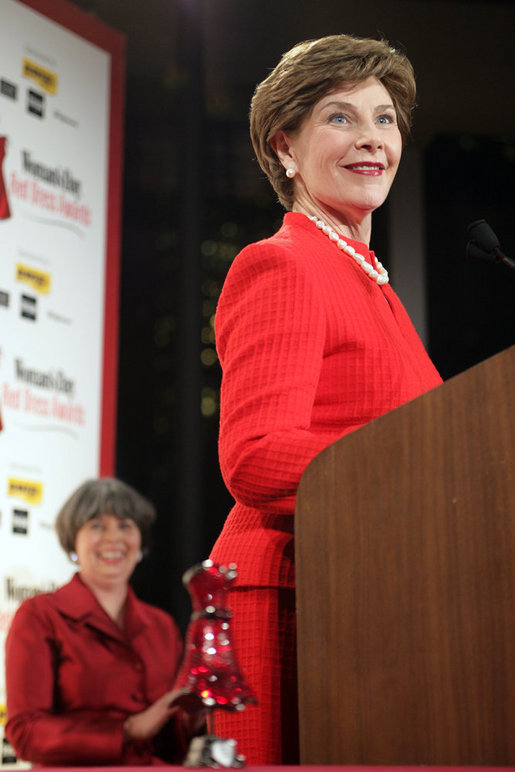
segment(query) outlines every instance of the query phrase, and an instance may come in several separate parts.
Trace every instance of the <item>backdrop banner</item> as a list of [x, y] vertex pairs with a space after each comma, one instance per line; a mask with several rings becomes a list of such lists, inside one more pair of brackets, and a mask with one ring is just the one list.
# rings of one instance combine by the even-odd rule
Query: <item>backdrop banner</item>
[[[58, 545], [54, 529], [55, 513], [74, 488], [88, 477], [113, 473], [114, 419], [118, 295], [120, 164], [112, 159], [114, 130], [121, 133], [121, 96], [116, 94], [117, 113], [113, 124], [113, 56], [123, 57], [123, 38], [65, 2], [52, 2], [52, 18], [44, 12], [48, 2], [2, 0], [0, 27], [0, 617], [0, 768], [20, 766], [4, 736], [5, 712], [4, 642], [10, 621], [21, 600], [36, 593], [51, 591], [71, 577], [73, 567]], [[116, 158], [121, 159], [121, 143], [118, 138]]]

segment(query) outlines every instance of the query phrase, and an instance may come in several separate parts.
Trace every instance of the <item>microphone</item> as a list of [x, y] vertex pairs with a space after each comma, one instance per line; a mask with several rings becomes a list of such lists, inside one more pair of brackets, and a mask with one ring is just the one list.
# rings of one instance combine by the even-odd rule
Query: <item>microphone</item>
[[469, 238], [466, 249], [466, 257], [479, 258], [491, 262], [503, 262], [511, 268], [515, 270], [515, 261], [502, 253], [500, 249], [500, 243], [498, 238], [492, 229], [484, 219], [480, 219], [469, 224], [467, 231]]

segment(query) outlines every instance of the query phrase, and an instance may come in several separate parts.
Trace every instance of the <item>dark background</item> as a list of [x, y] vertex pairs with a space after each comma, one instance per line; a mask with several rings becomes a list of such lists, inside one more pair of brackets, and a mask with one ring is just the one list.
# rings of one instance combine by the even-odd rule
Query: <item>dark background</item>
[[[427, 348], [444, 379], [452, 376], [513, 343], [514, 272], [504, 266], [465, 259], [466, 227], [472, 221], [483, 217], [494, 227], [505, 253], [515, 258], [514, 195], [515, 162], [512, 41], [515, 28], [515, 8], [512, 2], [405, 0], [347, 2], [343, 0], [112, 0], [75, 0], [76, 5], [127, 36], [127, 72], [117, 452], [116, 474], [153, 500], [158, 512], [151, 556], [138, 567], [133, 581], [139, 596], [172, 612], [184, 630], [189, 614], [189, 599], [180, 577], [189, 566], [207, 557], [231, 504], [218, 470], [217, 441], [220, 372], [214, 345], [213, 316], [223, 279], [234, 255], [246, 243], [274, 232], [284, 214], [254, 160], [248, 135], [247, 112], [254, 87], [278, 61], [279, 55], [300, 40], [340, 32], [376, 37], [382, 35], [406, 50], [416, 70], [419, 93], [411, 150], [422, 157], [428, 318]], [[388, 268], [388, 203], [375, 215], [372, 245]]]

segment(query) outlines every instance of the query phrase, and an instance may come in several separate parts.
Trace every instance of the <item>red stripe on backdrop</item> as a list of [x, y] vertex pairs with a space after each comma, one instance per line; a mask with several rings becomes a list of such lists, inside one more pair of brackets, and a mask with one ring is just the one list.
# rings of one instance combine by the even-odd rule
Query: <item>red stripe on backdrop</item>
[[108, 201], [104, 322], [104, 340], [101, 431], [100, 474], [112, 476], [115, 470], [116, 444], [116, 422], [117, 400], [120, 291], [121, 218], [122, 213], [123, 136], [125, 65], [125, 38], [123, 38], [123, 47], [111, 51], [111, 103], [110, 116]]

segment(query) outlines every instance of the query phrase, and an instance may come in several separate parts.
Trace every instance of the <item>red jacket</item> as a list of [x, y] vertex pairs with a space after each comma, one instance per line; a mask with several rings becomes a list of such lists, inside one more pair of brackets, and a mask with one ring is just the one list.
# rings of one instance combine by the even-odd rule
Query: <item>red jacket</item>
[[126, 605], [126, 633], [122, 632], [100, 606], [77, 573], [69, 583], [53, 593], [41, 594], [24, 601], [16, 613], [6, 639], [7, 737], [19, 758], [46, 765], [139, 765], [155, 763], [157, 757], [176, 761], [182, 758], [183, 749], [170, 721], [155, 740], [123, 745], [123, 723], [128, 715], [142, 711], [173, 686], [182, 651], [182, 642], [176, 625], [166, 612], [139, 601], [130, 588]]
[[[236, 501], [210, 557], [218, 563], [237, 563], [239, 586], [294, 587], [293, 542], [293, 517], [297, 487], [307, 464], [325, 447], [353, 430], [440, 384], [442, 380], [431, 362], [403, 306], [389, 284], [381, 286], [369, 278], [353, 259], [341, 252], [304, 214], [287, 212], [281, 229], [272, 237], [245, 247], [232, 263], [218, 303], [215, 326], [218, 352], [223, 371], [219, 447], [220, 465], [226, 484]], [[363, 243], [345, 240], [373, 264], [375, 257]], [[388, 463], [388, 459], [366, 459], [364, 464]]]

